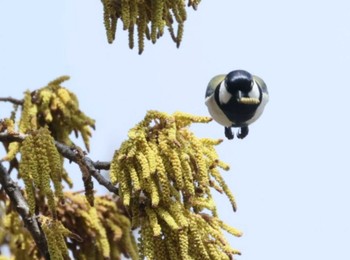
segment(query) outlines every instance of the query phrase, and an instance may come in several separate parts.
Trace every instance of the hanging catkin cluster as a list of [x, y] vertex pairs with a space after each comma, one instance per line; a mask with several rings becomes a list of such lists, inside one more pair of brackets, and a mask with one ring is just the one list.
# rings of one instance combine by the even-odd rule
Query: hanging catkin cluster
[[[131, 224], [129, 219], [121, 209], [117, 205], [117, 200], [109, 196], [96, 196], [95, 201], [95, 207], [91, 207], [83, 195], [76, 193], [66, 192], [64, 194], [65, 202], [57, 206], [57, 220], [45, 215], [50, 213], [45, 212], [44, 205], [42, 210], [43, 214], [38, 218], [47, 241], [51, 259], [71, 259], [68, 252], [70, 251], [75, 259], [121, 259], [123, 254], [126, 257], [130, 257], [134, 260], [138, 259], [136, 243], [131, 231]], [[13, 259], [32, 260], [37, 260], [41, 259], [37, 248], [29, 232], [25, 229], [21, 220], [16, 211], [13, 210], [8, 200], [3, 201], [3, 197], [0, 196], [0, 207], [4, 201], [5, 208], [0, 210], [4, 214], [0, 219], [0, 246], [4, 245], [8, 245]]]
[[5, 245], [8, 246], [12, 256], [12, 258], [3, 256], [3, 260], [18, 259], [39, 259], [39, 252], [29, 232], [24, 228], [23, 223], [17, 212], [13, 210], [10, 210], [10, 205], [9, 201], [0, 201], [6, 203], [6, 207], [0, 210], [3, 214], [0, 219], [0, 245], [3, 246]]
[[217, 214], [211, 191], [213, 189], [226, 194], [235, 210], [236, 206], [233, 196], [224, 181], [218, 169], [228, 170], [229, 166], [219, 160], [214, 147], [222, 140], [202, 139], [195, 137], [188, 127], [192, 123], [208, 123], [211, 119], [207, 117], [200, 117], [178, 112], [172, 115], [155, 111], [149, 111], [144, 120], [129, 131], [128, 138], [115, 153], [111, 165], [110, 176], [112, 183], [118, 183], [119, 193], [123, 203], [129, 210], [132, 216], [132, 224], [134, 228], [141, 227], [140, 234], [140, 258], [155, 259], [179, 259], [179, 253], [182, 259], [230, 259], [233, 253], [238, 255], [238, 251], [230, 247], [222, 233], [223, 229], [236, 236], [241, 236], [240, 232], [219, 220]]
[[[36, 202], [38, 195], [47, 199], [47, 203], [54, 218], [56, 217], [56, 200], [63, 200], [63, 191], [61, 182], [62, 178], [70, 180], [63, 170], [62, 161], [60, 156], [55, 146], [54, 141], [47, 128], [40, 128], [39, 130], [33, 131], [26, 138], [23, 142], [20, 150], [21, 154], [21, 160], [19, 166], [19, 175], [24, 180], [26, 195], [30, 210], [33, 215], [35, 212]], [[54, 191], [52, 191], [51, 182], [53, 183]], [[39, 194], [36, 193], [38, 189]]]
[[[129, 34], [129, 46], [132, 50], [134, 46], [134, 36], [136, 30], [137, 32], [139, 55], [144, 51], [144, 39], [145, 37], [153, 43], [164, 34], [164, 29], [167, 28], [171, 36], [178, 48], [181, 43], [185, 21], [187, 17], [184, 0], [102, 0], [104, 11], [104, 22], [106, 30], [108, 42], [110, 43], [114, 42], [118, 19], [122, 20], [123, 26], [123, 30], [128, 30]], [[193, 7], [196, 10], [200, 0], [188, 0], [188, 5]], [[177, 24], [177, 31], [175, 34], [174, 24], [175, 20]]]
[[[23, 133], [39, 129], [41, 127], [47, 126], [55, 140], [59, 141], [68, 145], [72, 144], [69, 135], [74, 131], [76, 136], [80, 133], [88, 151], [89, 149], [89, 139], [91, 135], [91, 128], [95, 128], [95, 121], [84, 114], [79, 108], [78, 100], [74, 93], [61, 86], [62, 82], [68, 80], [69, 76], [62, 76], [50, 82], [47, 86], [32, 92], [26, 91], [23, 103], [21, 117], [19, 121], [19, 127], [18, 132]], [[20, 145], [18, 142], [13, 142], [9, 144], [8, 155], [3, 159], [10, 161], [14, 158], [19, 149]]]

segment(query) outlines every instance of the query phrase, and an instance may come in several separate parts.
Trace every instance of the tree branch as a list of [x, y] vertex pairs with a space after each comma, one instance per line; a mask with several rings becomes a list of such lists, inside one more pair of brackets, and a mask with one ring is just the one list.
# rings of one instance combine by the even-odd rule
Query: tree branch
[[[94, 162], [88, 157], [78, 152], [80, 148], [76, 147], [70, 147], [55, 140], [56, 147], [61, 155], [70, 160], [74, 162], [80, 166], [83, 164], [88, 170], [91, 175], [97, 180], [99, 184], [103, 186], [111, 192], [118, 195], [118, 188], [116, 187], [109, 181], [102, 176], [99, 171], [101, 169], [108, 170], [110, 166], [110, 162], [98, 162], [100, 161]], [[9, 142], [14, 141], [22, 142], [25, 139], [26, 135], [22, 134], [16, 134], [0, 133], [0, 141], [5, 141]]]
[[83, 164], [89, 171], [89, 172], [98, 182], [101, 185], [108, 189], [109, 191], [118, 195], [118, 188], [116, 187], [109, 181], [103, 177], [95, 166], [96, 165], [101, 167], [98, 168], [102, 169], [103, 167], [101, 166], [107, 166], [107, 163], [94, 163], [89, 157], [82, 155], [81, 154], [78, 150], [78, 148], [73, 147], [69, 147], [59, 142], [55, 141], [55, 143], [56, 147], [61, 154], [66, 158], [78, 164], [79, 165]]
[[26, 136], [25, 134], [15, 133], [10, 133], [12, 134], [6, 133], [0, 133], [0, 141], [3, 142], [20, 142], [25, 141], [23, 140], [27, 137]]
[[103, 162], [97, 161], [93, 163], [94, 167], [99, 170], [109, 170], [110, 168], [110, 162]]
[[17, 185], [11, 178], [4, 166], [0, 162], [0, 182], [6, 193], [9, 197], [11, 201], [15, 206], [16, 210], [23, 220], [25, 226], [31, 234], [40, 252], [45, 259], [48, 260], [50, 259], [47, 243], [45, 236], [41, 229], [36, 217], [30, 214], [29, 208], [27, 203], [22, 194], [20, 189]]
[[17, 105], [23, 105], [23, 100], [19, 100], [14, 98], [9, 97], [5, 98], [0, 97], [0, 101], [9, 102], [10, 102]]

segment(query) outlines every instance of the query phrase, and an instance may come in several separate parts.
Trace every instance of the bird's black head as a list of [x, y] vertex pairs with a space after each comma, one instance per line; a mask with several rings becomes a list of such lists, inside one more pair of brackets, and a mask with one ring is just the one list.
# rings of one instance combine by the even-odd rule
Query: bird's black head
[[233, 95], [236, 95], [238, 91], [243, 91], [241, 92], [247, 93], [251, 91], [253, 83], [253, 79], [252, 75], [248, 72], [243, 70], [236, 70], [231, 72], [226, 75], [225, 82], [226, 88], [229, 93]]

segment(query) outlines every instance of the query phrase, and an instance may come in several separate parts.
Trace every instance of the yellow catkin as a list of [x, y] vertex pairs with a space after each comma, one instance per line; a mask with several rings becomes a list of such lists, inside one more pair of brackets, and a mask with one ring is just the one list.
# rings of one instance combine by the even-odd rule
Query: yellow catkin
[[62, 75], [64, 76], [61, 76], [53, 80], [48, 83], [48, 86], [52, 86], [53, 89], [55, 89], [59, 88], [59, 85], [63, 83], [65, 81], [69, 80], [70, 78], [70, 77], [66, 75]]
[[[63, 114], [65, 115], [65, 118], [70, 119], [71, 117], [71, 113], [69, 109], [65, 106], [61, 99], [57, 98], [56, 98], [54, 102], [55, 102], [55, 106], [57, 106], [57, 110], [58, 110]], [[69, 122], [70, 124], [72, 123], [70, 122]]]
[[197, 163], [199, 180], [201, 184], [206, 185], [207, 185], [209, 181], [207, 169], [204, 157], [203, 156], [202, 147], [200, 143], [196, 138], [191, 135], [191, 139], [194, 151], [194, 155]]
[[112, 221], [108, 219], [107, 218], [106, 223], [108, 227], [112, 232], [113, 236], [113, 240], [116, 242], [120, 240], [123, 234], [123, 232], [121, 228]]
[[160, 236], [158, 237], [154, 237], [154, 244], [156, 249], [155, 254], [155, 259], [169, 259], [169, 258], [166, 246], [164, 239]]
[[110, 179], [113, 184], [115, 184], [119, 181], [118, 179], [118, 175], [121, 170], [120, 167], [120, 162], [118, 158], [119, 157], [119, 153], [120, 152], [116, 151], [113, 156], [111, 163], [109, 174]]
[[50, 257], [50, 259], [56, 260], [60, 260], [64, 258], [63, 257], [57, 242], [56, 237], [55, 230], [53, 229], [53, 225], [52, 221], [45, 217], [42, 217], [42, 229], [45, 235], [47, 241]]
[[236, 211], [237, 207], [235, 199], [232, 193], [222, 177], [217, 169], [216, 168], [211, 170], [211, 174], [219, 184], [228, 198], [231, 204], [234, 211]]
[[152, 15], [151, 34], [151, 39], [153, 43], [155, 43], [157, 39], [157, 36], [158, 28], [162, 26], [162, 22], [163, 4], [164, 0], [155, 0], [153, 1], [152, 2], [152, 7], [151, 5], [152, 11]]
[[52, 231], [54, 234], [56, 242], [56, 245], [59, 250], [60, 251], [63, 258], [63, 259], [67, 259], [69, 258], [68, 249], [64, 238], [67, 233], [68, 230], [65, 229], [60, 222], [56, 221], [54, 221], [52, 227]]
[[172, 216], [179, 225], [181, 229], [182, 228], [187, 227], [189, 224], [188, 219], [184, 214], [184, 208], [182, 204], [178, 202], [171, 202], [169, 206], [169, 211]]
[[141, 234], [142, 240], [141, 245], [142, 243], [141, 252], [141, 258], [151, 259], [156, 259], [154, 258], [155, 254], [156, 249], [157, 250], [154, 245], [153, 233], [152, 229], [148, 223], [146, 222], [145, 221], [141, 228]]
[[120, 192], [123, 200], [123, 204], [126, 206], [129, 206], [130, 204], [132, 189], [131, 191], [130, 179], [126, 171], [124, 170], [123, 170], [119, 172], [118, 178], [120, 186]]
[[160, 201], [160, 196], [158, 190], [157, 184], [155, 179], [156, 178], [152, 177], [147, 181], [149, 182], [151, 197], [151, 204], [153, 207], [157, 207]]
[[144, 51], [144, 47], [145, 31], [147, 26], [146, 13], [145, 5], [143, 4], [139, 4], [139, 14], [137, 22], [138, 24], [137, 28], [138, 40], [138, 52], [140, 55]]
[[79, 126], [78, 129], [81, 133], [84, 144], [88, 152], [89, 150], [90, 152], [90, 143], [89, 141], [92, 134], [90, 129], [89, 126], [84, 125], [83, 127]]
[[185, 2], [182, 0], [176, 0], [177, 9], [180, 17], [181, 17], [181, 20], [184, 21], [187, 19], [187, 15], [185, 7]]
[[187, 228], [180, 230], [178, 234], [178, 238], [180, 250], [181, 259], [187, 260], [188, 258], [189, 260], [188, 254], [189, 244], [187, 232]]
[[194, 196], [195, 192], [195, 189], [193, 181], [193, 175], [192, 170], [190, 164], [190, 158], [188, 154], [183, 153], [181, 156], [181, 162], [183, 173], [183, 178], [185, 190], [186, 195], [189, 196]]
[[190, 219], [189, 232], [189, 238], [191, 242], [191, 248], [196, 250], [191, 254], [197, 253], [201, 258], [202, 259], [210, 260], [211, 259], [208, 254], [203, 242], [201, 232], [198, 226], [196, 221], [191, 217]]
[[63, 88], [59, 88], [57, 91], [57, 96], [62, 100], [63, 104], [68, 105], [72, 102], [71, 98], [71, 94], [67, 89]]
[[142, 174], [141, 175], [143, 179], [151, 178], [150, 177], [150, 169], [148, 161], [146, 157], [143, 153], [138, 153], [136, 156], [137, 160], [140, 165], [142, 170]]
[[36, 154], [38, 166], [38, 170], [40, 182], [40, 186], [38, 187], [41, 193], [42, 194], [46, 196], [48, 200], [48, 205], [51, 211], [52, 216], [56, 217], [55, 216], [56, 212], [56, 207], [54, 198], [54, 194], [51, 188], [50, 184], [51, 176], [50, 177], [51, 171], [50, 163], [46, 150], [46, 144], [44, 140], [45, 138], [39, 133], [34, 134], [35, 149], [34, 149]]
[[215, 210], [215, 204], [211, 197], [210, 198], [196, 197], [192, 197], [190, 200], [191, 204], [194, 206], [201, 208], [205, 208], [210, 210], [213, 211]]
[[155, 153], [147, 143], [145, 143], [145, 148], [144, 153], [148, 161], [150, 173], [151, 174], [155, 173], [156, 169], [156, 155]]
[[130, 11], [129, 0], [121, 0], [121, 19], [123, 22], [123, 29], [125, 30], [129, 28], [130, 24]]
[[63, 167], [60, 155], [57, 150], [55, 146], [54, 140], [51, 136], [49, 130], [45, 128], [41, 128], [43, 129], [40, 129], [38, 134], [39, 134], [44, 146], [46, 150], [46, 154], [48, 158], [50, 158], [49, 162], [51, 171], [50, 172], [50, 177], [53, 183], [55, 190], [55, 194], [59, 199], [63, 199], [63, 188], [61, 183]]
[[73, 187], [73, 182], [72, 180], [65, 169], [63, 169], [62, 172], [62, 181], [63, 179], [66, 183], [67, 185], [68, 183], [68, 187], [71, 188]]
[[134, 25], [132, 24], [130, 24], [128, 31], [128, 36], [129, 42], [128, 40], [129, 44], [129, 48], [132, 49], [134, 48]]
[[185, 22], [182, 19], [182, 18], [179, 13], [178, 6], [176, 3], [176, 1], [180, 1], [178, 0], [174, 1], [172, 2], [174, 2], [172, 6], [172, 9], [171, 10], [175, 19], [178, 24]]
[[169, 212], [164, 209], [159, 207], [159, 208], [156, 209], [156, 212], [159, 217], [167, 223], [169, 227], [173, 230], [178, 230], [179, 228], [178, 224], [176, 223], [174, 219]]
[[179, 48], [182, 41], [184, 30], [184, 25], [183, 23], [179, 23], [176, 37], [176, 44], [177, 48]]
[[230, 166], [224, 162], [220, 160], [218, 160], [218, 166], [224, 170], [227, 171], [230, 169]]
[[168, 227], [163, 227], [165, 236], [164, 240], [167, 251], [168, 257], [167, 259], [171, 260], [175, 260], [179, 259], [179, 245], [177, 239], [177, 233], [174, 233], [174, 231]]
[[174, 113], [174, 116], [177, 122], [177, 124], [182, 123], [180, 124], [182, 127], [190, 125], [192, 123], [208, 123], [213, 120], [212, 119], [212, 118], [204, 116], [197, 116], [187, 113], [178, 111]]
[[8, 151], [6, 156], [2, 159], [6, 161], [10, 161], [14, 159], [19, 150], [20, 146], [21, 145], [17, 142], [11, 142], [8, 147]]
[[5, 118], [1, 123], [1, 128], [3, 124], [4, 125], [7, 131], [7, 133], [12, 134], [16, 133], [15, 132], [15, 125], [13, 120], [8, 118]]
[[41, 101], [40, 104], [41, 108], [44, 110], [49, 108], [49, 106], [52, 96], [53, 93], [52, 90], [44, 88], [44, 89], [39, 90], [39, 93], [38, 93], [40, 101]]
[[159, 155], [157, 158], [157, 175], [156, 177], [158, 178], [162, 193], [162, 198], [164, 201], [164, 202], [168, 203], [170, 199], [170, 194], [169, 181], [166, 175], [166, 171], [164, 166], [162, 158]]
[[105, 229], [102, 226], [97, 214], [96, 208], [92, 207], [91, 207], [89, 211], [89, 215], [91, 219], [91, 223], [93, 228], [96, 232], [98, 236], [98, 241], [97, 239], [100, 248], [99, 248], [103, 257], [107, 258], [109, 257], [110, 249], [106, 233]]
[[34, 151], [34, 141], [32, 136], [28, 136], [23, 142], [21, 148], [21, 160], [19, 166], [19, 171], [20, 175], [23, 179], [25, 186], [29, 208], [31, 213], [34, 215], [36, 202], [35, 201], [35, 190], [34, 183], [38, 188], [39, 181], [38, 170], [37, 166], [36, 155]]
[[188, 6], [192, 6], [194, 10], [197, 10], [197, 8], [199, 4], [201, 1], [202, 0], [189, 0], [188, 2]]
[[220, 225], [220, 227], [228, 232], [233, 235], [238, 237], [242, 236], [243, 233], [235, 228], [228, 225], [222, 221], [221, 220], [217, 220], [219, 225]]
[[229, 259], [228, 256], [224, 257], [224, 258], [222, 257], [220, 252], [214, 243], [208, 242], [210, 243], [206, 243], [205, 248], [206, 246], [206, 251], [207, 251], [211, 258], [212, 259], [227, 259], [227, 260]]
[[158, 133], [158, 145], [161, 153], [166, 154], [167, 154], [170, 149], [170, 147], [168, 147], [168, 140], [165, 132], [163, 131], [162, 131]]
[[154, 211], [154, 210], [148, 207], [146, 207], [146, 213], [148, 217], [150, 227], [151, 227], [153, 231], [153, 235], [155, 236], [159, 236], [161, 233], [161, 227], [158, 223], [157, 215]]
[[128, 252], [128, 253], [132, 259], [138, 260], [137, 245], [134, 238], [132, 234], [131, 228], [130, 224], [131, 225], [129, 218], [123, 215], [119, 214], [118, 213], [117, 221], [118, 225], [122, 228], [123, 232], [123, 237], [122, 237], [124, 248], [125, 246], [125, 251]]
[[166, 122], [166, 131], [167, 139], [170, 144], [174, 141], [176, 140], [176, 135], [177, 131], [175, 119], [171, 117], [172, 118], [167, 119]]
[[134, 191], [138, 191], [142, 189], [141, 188], [138, 175], [137, 176], [137, 172], [134, 166], [130, 161], [129, 163], [128, 161], [127, 166], [128, 173], [132, 182], [132, 187]]
[[116, 10], [113, 7], [113, 3], [112, 5], [111, 0], [102, 0], [102, 2], [104, 9], [104, 15], [103, 13], [104, 21], [104, 25], [105, 25], [108, 42], [108, 43], [112, 43], [115, 38], [115, 34], [117, 22]]
[[137, 20], [138, 12], [139, 14], [138, 9], [138, 0], [129, 0], [130, 12], [130, 22], [132, 25], [136, 24]]
[[181, 165], [181, 161], [178, 155], [177, 151], [175, 151], [174, 149], [169, 151], [169, 157], [175, 176], [176, 186], [180, 189], [182, 189], [184, 185], [183, 180], [182, 169]]

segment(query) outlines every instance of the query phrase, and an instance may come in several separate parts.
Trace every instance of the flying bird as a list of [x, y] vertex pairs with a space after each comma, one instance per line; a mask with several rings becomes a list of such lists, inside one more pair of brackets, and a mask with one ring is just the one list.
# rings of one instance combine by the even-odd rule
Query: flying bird
[[231, 128], [240, 128], [236, 136], [241, 139], [245, 138], [248, 134], [249, 130], [248, 126], [257, 120], [261, 115], [269, 98], [268, 91], [265, 82], [259, 77], [251, 74], [244, 70], [234, 70], [227, 74], [221, 74], [216, 76], [211, 79], [206, 90], [205, 98], [205, 102], [208, 108], [210, 114], [215, 121], [225, 127], [225, 136], [229, 139], [233, 139], [234, 135]]

